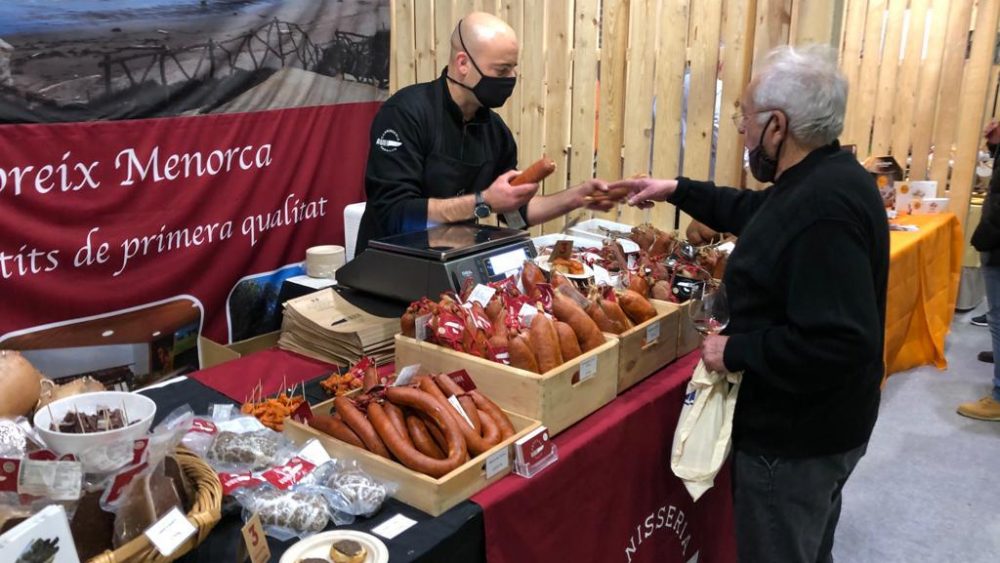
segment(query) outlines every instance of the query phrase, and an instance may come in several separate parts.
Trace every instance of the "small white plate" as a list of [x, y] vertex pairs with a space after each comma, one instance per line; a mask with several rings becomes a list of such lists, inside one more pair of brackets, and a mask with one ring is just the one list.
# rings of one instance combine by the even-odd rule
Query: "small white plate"
[[280, 563], [296, 563], [302, 559], [311, 557], [320, 558], [331, 562], [330, 550], [334, 542], [346, 539], [357, 541], [364, 546], [367, 551], [366, 563], [389, 563], [389, 554], [387, 546], [375, 536], [362, 532], [351, 530], [334, 530], [317, 534], [300, 541], [289, 548], [281, 557]]
[[[581, 261], [583, 268], [583, 274], [575, 274], [563, 273], [564, 276], [570, 279], [588, 279], [593, 277], [593, 271], [591, 267]], [[536, 258], [536, 264], [543, 270], [549, 272], [551, 268], [548, 255]]]

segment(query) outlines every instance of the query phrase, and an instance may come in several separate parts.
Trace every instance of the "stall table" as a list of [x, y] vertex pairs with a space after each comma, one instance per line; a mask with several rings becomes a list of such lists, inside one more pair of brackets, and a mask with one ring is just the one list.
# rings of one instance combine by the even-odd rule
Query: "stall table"
[[914, 232], [890, 231], [890, 267], [887, 298], [885, 348], [886, 378], [894, 373], [921, 365], [932, 364], [943, 370], [947, 367], [944, 345], [956, 305], [963, 255], [963, 241], [961, 227], [954, 213], [907, 216], [892, 221], [897, 224], [918, 226], [919, 230]]
[[[368, 531], [398, 513], [418, 521], [414, 527], [391, 540], [385, 540], [394, 563], [413, 561], [487, 561], [493, 562], [545, 560], [659, 562], [735, 562], [729, 472], [724, 468], [713, 489], [694, 504], [680, 482], [669, 470], [669, 456], [674, 430], [697, 354], [689, 354], [664, 368], [554, 439], [559, 451], [559, 461], [529, 480], [512, 474], [435, 519], [392, 498], [372, 519], [361, 519], [349, 528]], [[256, 353], [212, 368], [212, 377], [197, 375], [145, 393], [158, 403], [158, 417], [183, 404], [190, 404], [196, 412], [205, 412], [212, 403], [233, 402], [227, 396], [202, 383], [223, 382], [228, 394], [244, 395], [260, 380], [262, 370], [275, 371], [282, 354], [288, 354], [289, 365], [301, 361], [289, 352]], [[193, 562], [227, 559], [241, 540], [239, 515], [234, 513], [226, 516], [203, 545], [182, 560]], [[273, 562], [291, 544], [270, 541]], [[315, 403], [316, 379], [306, 386], [306, 394]], [[239, 392], [232, 381], [244, 380], [247, 391]]]

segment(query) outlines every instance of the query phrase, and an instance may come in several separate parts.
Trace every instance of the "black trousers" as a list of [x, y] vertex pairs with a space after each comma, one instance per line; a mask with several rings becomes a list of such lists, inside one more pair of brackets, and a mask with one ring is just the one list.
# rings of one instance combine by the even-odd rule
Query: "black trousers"
[[832, 551], [834, 536], [841, 509], [842, 488], [866, 449], [867, 444], [850, 451], [829, 456], [806, 458], [785, 458], [750, 454], [737, 450], [733, 454], [733, 490], [735, 523], [739, 563], [833, 563]]

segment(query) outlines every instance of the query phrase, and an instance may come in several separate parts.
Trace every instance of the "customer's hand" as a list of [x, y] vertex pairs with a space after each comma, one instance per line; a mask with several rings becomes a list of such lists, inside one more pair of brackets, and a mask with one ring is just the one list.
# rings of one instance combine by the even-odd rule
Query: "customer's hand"
[[630, 205], [641, 208], [651, 207], [655, 201], [664, 201], [673, 193], [677, 186], [677, 181], [642, 177], [642, 178], [625, 179], [612, 183], [607, 187], [611, 190], [626, 188], [631, 194], [627, 200]]
[[712, 371], [721, 372], [730, 372], [724, 364], [724, 351], [728, 340], [728, 336], [722, 335], [708, 335], [704, 339], [701, 345], [702, 360], [707, 368]]
[[536, 194], [539, 188], [539, 183], [528, 183], [515, 186], [510, 186], [510, 181], [521, 173], [515, 169], [499, 175], [494, 181], [483, 193], [484, 199], [490, 206], [495, 213], [502, 213], [516, 210], [527, 204]]
[[583, 182], [571, 189], [575, 191], [573, 203], [574, 208], [585, 207], [590, 210], [606, 212], [615, 207], [617, 201], [613, 200], [608, 197], [608, 183], [602, 180], [594, 178]]
[[1000, 144], [1000, 124], [995, 120], [991, 120], [984, 130], [984, 136], [989, 144], [994, 145]]

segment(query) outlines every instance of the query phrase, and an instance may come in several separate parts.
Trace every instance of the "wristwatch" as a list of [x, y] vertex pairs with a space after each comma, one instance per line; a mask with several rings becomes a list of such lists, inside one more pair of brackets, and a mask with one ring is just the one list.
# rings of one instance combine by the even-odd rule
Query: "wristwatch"
[[477, 191], [475, 194], [475, 201], [474, 214], [476, 218], [482, 219], [488, 217], [492, 212], [492, 208], [485, 200], [482, 191]]

